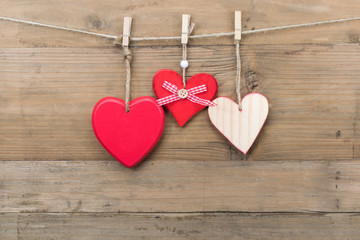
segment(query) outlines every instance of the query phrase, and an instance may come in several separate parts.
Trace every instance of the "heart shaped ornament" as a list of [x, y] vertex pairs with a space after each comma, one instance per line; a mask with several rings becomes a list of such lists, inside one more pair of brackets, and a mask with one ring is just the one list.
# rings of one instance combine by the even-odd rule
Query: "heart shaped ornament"
[[245, 154], [246, 154], [254, 142], [266, 120], [268, 113], [268, 101], [265, 96], [258, 93], [252, 93], [245, 96], [242, 100], [242, 110], [238, 110], [238, 104], [231, 99], [226, 97], [219, 97], [212, 101], [218, 105], [213, 107], [209, 107], [208, 112], [211, 122], [235, 147]]
[[135, 99], [129, 103], [129, 112], [125, 112], [125, 101], [114, 97], [106, 97], [97, 102], [93, 110], [92, 117], [92, 124], [95, 135], [104, 148], [116, 159], [126, 167], [131, 168], [137, 165], [153, 148], [159, 140], [163, 132], [165, 121], [164, 110], [156, 104], [156, 99], [151, 97], [140, 97]]
[[[175, 118], [181, 128], [192, 116], [207, 106], [199, 104], [191, 101], [186, 98], [184, 98], [167, 104], [165, 106], [171, 113]], [[160, 99], [174, 94], [169, 91], [163, 87], [164, 82], [166, 81], [176, 86], [179, 90], [183, 89], [183, 80], [180, 74], [172, 70], [166, 69], [157, 72], [153, 79], [153, 87], [156, 97]], [[196, 94], [196, 97], [207, 100], [213, 100], [216, 95], [218, 87], [216, 80], [212, 75], [205, 73], [200, 73], [193, 76], [187, 80], [186, 85], [186, 90], [197, 87], [206, 84], [206, 91]]]

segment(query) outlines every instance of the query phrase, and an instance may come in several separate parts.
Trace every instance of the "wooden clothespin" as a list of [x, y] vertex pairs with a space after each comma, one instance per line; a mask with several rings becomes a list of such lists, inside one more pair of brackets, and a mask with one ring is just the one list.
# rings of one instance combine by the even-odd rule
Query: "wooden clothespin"
[[124, 17], [123, 28], [122, 47], [127, 47], [129, 46], [131, 30], [132, 18], [133, 17]]
[[182, 30], [181, 43], [183, 44], [187, 44], [188, 42], [188, 38], [190, 34], [191, 28], [190, 22], [191, 16], [190, 14], [183, 14], [182, 17]]
[[234, 37], [235, 41], [240, 41], [241, 39], [241, 33], [242, 29], [241, 22], [241, 11], [235, 11], [235, 32]]

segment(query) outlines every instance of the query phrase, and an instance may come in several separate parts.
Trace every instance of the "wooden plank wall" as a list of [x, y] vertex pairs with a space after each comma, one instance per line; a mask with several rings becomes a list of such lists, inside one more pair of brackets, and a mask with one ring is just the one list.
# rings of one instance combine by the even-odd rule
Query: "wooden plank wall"
[[[131, 170], [120, 165], [97, 142], [91, 129], [91, 112], [96, 101], [105, 96], [124, 98], [125, 72], [121, 48], [115, 47], [110, 40], [74, 33], [0, 21], [0, 239], [238, 239], [359, 239], [360, 209], [360, 108], [360, 21], [350, 22], [243, 36], [241, 48], [242, 68], [242, 95], [252, 92], [260, 92], [268, 97], [270, 105], [269, 118], [249, 154], [245, 156], [234, 148], [211, 124], [205, 111], [200, 112], [183, 128], [179, 128], [173, 117], [167, 111], [164, 135], [156, 147], [141, 165]], [[243, 13], [243, 30], [360, 16], [360, 6], [357, 0], [335, 1], [319, 1], [209, 0], [205, 1], [141, 0], [134, 1], [2, 0], [0, 4], [0, 15], [115, 35], [122, 33], [122, 20], [124, 16], [133, 16], [133, 36], [179, 36], [181, 31], [181, 14], [190, 13], [195, 24], [194, 34], [233, 31], [233, 12], [240, 9]], [[190, 64], [188, 76], [201, 72], [211, 73], [218, 79], [220, 96], [235, 98], [235, 50], [232, 37], [190, 40], [188, 55]], [[151, 41], [147, 42], [132, 42], [133, 60], [132, 98], [147, 95], [154, 96], [152, 89], [152, 78], [157, 70], [165, 68], [180, 71], [181, 47], [178, 41]]]

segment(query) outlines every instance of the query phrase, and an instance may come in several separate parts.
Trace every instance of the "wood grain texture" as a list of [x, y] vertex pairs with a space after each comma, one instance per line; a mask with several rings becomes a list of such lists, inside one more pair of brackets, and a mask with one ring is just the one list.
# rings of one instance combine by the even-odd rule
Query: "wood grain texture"
[[[238, 151], [211, 125], [206, 111], [199, 112], [182, 130], [167, 111], [164, 138], [139, 167], [129, 171], [118, 163], [97, 143], [91, 128], [91, 110], [101, 97], [110, 96], [124, 98], [125, 72], [121, 49], [114, 47], [112, 41], [96, 37], [0, 21], [0, 240], [45, 239], [300, 239], [359, 239], [360, 188], [359, 107], [360, 45], [360, 21], [335, 24], [243, 36], [241, 41], [242, 75], [242, 96], [252, 91], [264, 94], [270, 101], [269, 117], [256, 142], [246, 158]], [[194, 34], [234, 31], [234, 10], [242, 10], [242, 30], [248, 30], [284, 25], [360, 16], [360, 6], [357, 0], [338, 1], [334, 0], [271, 1], [257, 0], [210, 0], [206, 1], [144, 0], [125, 1], [107, 0], [1, 0], [0, 15], [113, 35], [122, 34], [123, 16], [133, 17], [132, 36], [181, 36], [181, 14], [191, 14], [195, 25]], [[188, 56], [190, 64], [187, 77], [199, 72], [207, 72], [214, 75], [219, 83], [219, 95], [236, 99], [235, 88], [236, 64], [233, 37], [189, 40]], [[180, 71], [181, 48], [179, 41], [130, 42], [134, 56], [133, 67], [132, 98], [153, 94], [151, 80], [156, 71], [165, 68]]]
[[0, 237], [1, 239], [12, 240], [18, 240], [18, 224], [17, 226], [18, 215], [16, 214], [12, 214], [0, 213]]
[[268, 108], [269, 108], [267, 99], [263, 95], [256, 93], [252, 93], [245, 96], [241, 99], [241, 109], [239, 109], [239, 103], [234, 102], [232, 99], [225, 97], [218, 97], [213, 102], [217, 105], [208, 108], [209, 117], [212, 123], [219, 131], [222, 134], [238, 149], [245, 154], [248, 152], [262, 128], [268, 115]]
[[[248, 156], [249, 160], [347, 160], [359, 158], [359, 102], [360, 46], [355, 44], [343, 45], [317, 45], [300, 44], [296, 45], [244, 45], [241, 50], [243, 59], [242, 96], [249, 92], [248, 87], [265, 95], [270, 103], [269, 117]], [[112, 48], [16, 48], [2, 50], [0, 56], [0, 160], [99, 160], [112, 159], [100, 145], [94, 136], [91, 126], [91, 114], [93, 107], [98, 100], [106, 96], [125, 97], [125, 70], [120, 49]], [[227, 160], [244, 158], [243, 154], [236, 150], [211, 124], [206, 111], [202, 111], [191, 119], [184, 129], [178, 127], [173, 117], [167, 111], [164, 134], [158, 145], [148, 158], [149, 161], [186, 159], [191, 160]], [[235, 52], [233, 46], [204, 46], [189, 49], [189, 60], [191, 65], [187, 76], [200, 72], [208, 72], [217, 78], [219, 85], [218, 96], [227, 96], [235, 100]], [[153, 96], [151, 77], [161, 68], [178, 69], [179, 60], [173, 55], [181, 55], [181, 47], [160, 47], [152, 48], [142, 47], [133, 49], [134, 59], [133, 63], [132, 98], [147, 95]]]
[[1, 186], [0, 205], [0, 212], [109, 212], [199, 212], [222, 211], [259, 212], [358, 212], [360, 208], [360, 161], [291, 161], [287, 162], [275, 161], [198, 161], [173, 160], [169, 161], [146, 161], [133, 170], [126, 168], [116, 161], [0, 161]]
[[[1, 0], [0, 5], [0, 15], [68, 27], [116, 35], [122, 33], [123, 16], [133, 16], [132, 36], [181, 36], [181, 14], [186, 13], [192, 15], [192, 22], [196, 23], [193, 34], [224, 32], [234, 31], [234, 10], [242, 11], [242, 30], [248, 30], [285, 25], [319, 21], [349, 17], [360, 16], [360, 6], [357, 0], [348, 0], [342, 1], [332, 0], [322, 1], [304, 0], [300, 2], [293, 2], [286, 0], [271, 1], [257, 0], [213, 0], [203, 1], [151, 0], [121, 1], [111, 0], [97, 1], [79, 0], [75, 2], [71, 0]], [[96, 37], [28, 26], [0, 21], [1, 34], [0, 47], [59, 47], [112, 46], [112, 41]], [[242, 37], [242, 44], [255, 43], [325, 43], [342, 42], [359, 43], [360, 33], [360, 21], [359, 21], [285, 31], [280, 31], [269, 34], [259, 34]], [[191, 40], [189, 45], [215, 44], [233, 44], [233, 37], [211, 39]], [[180, 44], [180, 41], [173, 41], [132, 43], [138, 45], [157, 45]]]
[[298, 240], [302, 239], [325, 240], [341, 240], [345, 239], [352, 240], [357, 240], [360, 233], [358, 226], [360, 222], [359, 214], [330, 214], [314, 213], [292, 214], [287, 213], [283, 214], [276, 213], [268, 214], [220, 213], [202, 214], [147, 214], [99, 213], [95, 214], [87, 213], [65, 213], [53, 214], [37, 213], [25, 214], [4, 214], [0, 220], [0, 224], [6, 224], [7, 228], [3, 239], [10, 240], [34, 240], [57, 239], [80, 240], [125, 239], [123, 240], [138, 239], [156, 240], [161, 239], [205, 239], [216, 240], [220, 239], [235, 240], [242, 240], [249, 239], [258, 240], [281, 239], [286, 240], [291, 239]]

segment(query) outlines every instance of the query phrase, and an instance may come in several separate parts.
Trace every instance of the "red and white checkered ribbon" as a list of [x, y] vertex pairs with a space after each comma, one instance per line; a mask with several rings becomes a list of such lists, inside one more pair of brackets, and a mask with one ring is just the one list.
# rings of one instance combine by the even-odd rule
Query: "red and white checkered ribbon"
[[[216, 106], [216, 104], [208, 100], [197, 97], [196, 94], [202, 93], [207, 91], [206, 85], [204, 84], [187, 90], [188, 96], [185, 98], [192, 102], [198, 104], [208, 106]], [[180, 89], [175, 85], [166, 81], [165, 81], [162, 86], [164, 88], [173, 94], [166, 97], [161, 98], [155, 101], [157, 102], [159, 106], [160, 106], [164, 105], [183, 99], [178, 96], [178, 93]]]

